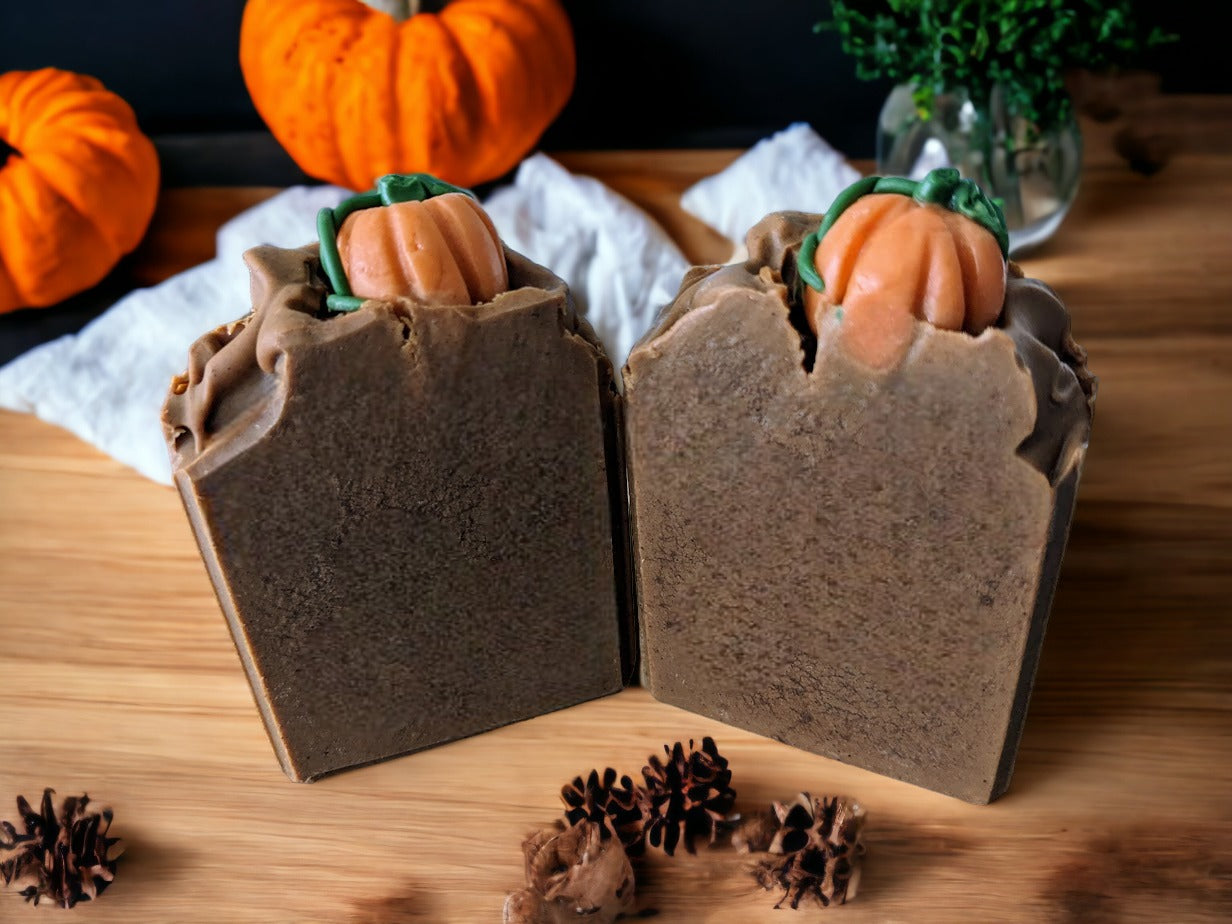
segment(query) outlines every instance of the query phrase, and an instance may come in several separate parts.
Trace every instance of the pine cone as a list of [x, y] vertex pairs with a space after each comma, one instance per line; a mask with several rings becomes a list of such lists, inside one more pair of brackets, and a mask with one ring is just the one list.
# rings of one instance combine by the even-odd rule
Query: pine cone
[[19, 894], [36, 905], [44, 897], [65, 908], [72, 908], [77, 902], [95, 899], [114, 879], [117, 859], [109, 857], [110, 850], [120, 839], [106, 837], [112, 818], [112, 812], [89, 809], [89, 796], [65, 798], [57, 817], [51, 798], [54, 790], [45, 789], [40, 812], [34, 812], [24, 797], [17, 797], [17, 808], [26, 833], [20, 834], [10, 822], [0, 822], [0, 851], [17, 851], [15, 855], [0, 862], [0, 874], [6, 886], [13, 884], [24, 885]]
[[602, 824], [584, 821], [562, 831], [560, 827], [549, 828], [532, 835], [523, 843], [528, 889], [509, 895], [504, 910], [504, 921], [508, 924], [554, 924], [573, 921], [583, 917], [591, 924], [609, 924], [620, 914], [632, 910], [635, 901], [633, 869], [623, 848], [610, 834], [604, 838]]
[[727, 760], [720, 756], [713, 740], [706, 736], [700, 750], [693, 750], [693, 740], [689, 741], [689, 751], [687, 755], [679, 741], [670, 749], [665, 745], [666, 763], [652, 754], [642, 772], [646, 782], [646, 838], [653, 847], [661, 846], [670, 857], [682, 837], [687, 851], [695, 854], [695, 839], [704, 836], [710, 844], [714, 843], [719, 822], [723, 820], [734, 804], [735, 790], [730, 787], [731, 775]]
[[775, 907], [788, 900], [791, 908], [796, 909], [805, 896], [812, 895], [824, 906], [844, 903], [856, 896], [864, 847], [860, 837], [866, 814], [862, 807], [847, 797], [824, 797], [816, 799], [802, 792], [792, 804], [775, 803], [774, 810], [780, 826], [767, 849], [777, 857], [762, 862], [755, 875], [765, 889], [782, 888], [786, 891]]
[[580, 775], [561, 789], [561, 796], [566, 808], [565, 816], [571, 826], [586, 820], [599, 825], [602, 839], [615, 835], [631, 855], [641, 853], [644, 848], [645, 817], [644, 810], [644, 792], [627, 776], [621, 777], [617, 787], [615, 770], [608, 767], [600, 778], [597, 770], [592, 770], [585, 782]]

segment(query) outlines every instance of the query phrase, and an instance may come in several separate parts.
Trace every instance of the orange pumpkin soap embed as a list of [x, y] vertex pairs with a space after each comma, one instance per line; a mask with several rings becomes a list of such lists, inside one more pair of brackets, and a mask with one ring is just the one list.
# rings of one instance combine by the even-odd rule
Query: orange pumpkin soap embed
[[508, 288], [508, 275], [500, 239], [489, 217], [474, 199], [464, 193], [447, 193], [422, 201], [409, 201], [359, 211], [347, 217], [338, 233], [337, 247], [354, 296], [365, 298], [407, 296], [424, 303], [475, 304], [486, 302]]
[[997, 321], [1006, 293], [1006, 246], [999, 209], [968, 181], [960, 180], [957, 170], [937, 170], [918, 183], [900, 178], [871, 177], [854, 185], [833, 205], [821, 227], [802, 246], [803, 303], [810, 328], [820, 336], [828, 313], [841, 305], [837, 335], [851, 355], [873, 368], [886, 369], [899, 363], [914, 339], [917, 320], [940, 329], [978, 334]]

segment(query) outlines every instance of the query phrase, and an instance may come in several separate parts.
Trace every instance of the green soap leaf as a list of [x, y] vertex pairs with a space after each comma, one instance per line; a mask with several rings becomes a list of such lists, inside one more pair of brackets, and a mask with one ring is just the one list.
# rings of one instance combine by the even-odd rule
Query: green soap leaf
[[347, 313], [358, 310], [365, 300], [365, 299], [351, 295], [345, 295], [331, 294], [326, 297], [326, 305], [329, 311]]
[[322, 269], [335, 293], [345, 297], [352, 294], [342, 266], [337, 247], [337, 226], [334, 215], [334, 209], [324, 208], [318, 212], [317, 221], [318, 238], [320, 245], [319, 257]]
[[448, 183], [429, 174], [388, 174], [377, 179], [375, 190], [379, 195], [381, 204], [388, 205], [410, 201], [422, 201], [440, 195], [450, 193], [459, 193], [475, 198], [471, 191]]

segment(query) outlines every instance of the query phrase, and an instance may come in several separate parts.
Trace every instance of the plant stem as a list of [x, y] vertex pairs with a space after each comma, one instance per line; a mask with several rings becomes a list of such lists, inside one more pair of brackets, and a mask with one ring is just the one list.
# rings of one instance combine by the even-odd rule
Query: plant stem
[[364, 4], [374, 10], [385, 13], [398, 22], [402, 22], [422, 12], [439, 12], [446, 4], [446, 0], [359, 0]]
[[[1002, 200], [1002, 207], [1007, 223], [1014, 227], [1021, 227], [1025, 222], [1013, 127], [1014, 117], [1009, 113], [1003, 97], [1003, 88], [995, 85], [991, 90], [985, 114], [989, 130], [985, 138], [987, 150], [990, 191], [996, 190]], [[1004, 169], [1000, 171], [1000, 184], [994, 170], [996, 162], [992, 158], [998, 154], [1003, 158]]]
[[418, 12], [419, 0], [360, 0], [367, 6], [379, 12], [385, 13], [398, 22], [404, 21]]

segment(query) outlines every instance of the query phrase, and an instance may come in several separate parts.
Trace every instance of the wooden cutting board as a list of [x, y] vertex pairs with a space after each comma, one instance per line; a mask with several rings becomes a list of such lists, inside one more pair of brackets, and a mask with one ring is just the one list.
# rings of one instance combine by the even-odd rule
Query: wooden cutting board
[[[560, 813], [559, 787], [575, 774], [610, 765], [635, 774], [661, 743], [711, 734], [731, 761], [740, 809], [750, 810], [801, 790], [855, 795], [868, 809], [866, 872], [856, 901], [828, 914], [846, 921], [1191, 921], [1232, 919], [1232, 379], [1232, 154], [1195, 145], [1148, 179], [1112, 157], [1108, 133], [1088, 125], [1088, 162], [1077, 204], [1056, 237], [1022, 263], [1066, 299], [1101, 386], [1090, 456], [1014, 780], [1009, 795], [989, 807], [972, 806], [778, 744], [657, 703], [639, 689], [306, 786], [289, 783], [278, 768], [176, 496], [34, 417], [0, 412], [0, 818], [13, 818], [13, 797], [87, 792], [113, 806], [126, 853], [113, 889], [74, 915], [97, 922], [482, 922], [499, 920], [504, 895], [522, 882], [521, 838]], [[641, 868], [641, 905], [664, 922], [796, 921], [746, 875], [746, 861], [725, 850], [654, 861]], [[729, 243], [679, 211], [676, 198], [690, 182], [724, 167], [738, 152], [593, 152], [561, 156], [567, 167], [598, 176], [649, 209], [699, 262], [725, 258]], [[274, 192], [268, 189], [169, 189], [136, 266], [150, 282], [212, 256], [214, 230], [224, 219]], [[1185, 131], [1232, 131], [1232, 106], [1194, 101]], [[35, 919], [16, 894], [0, 890], [0, 922]]]

